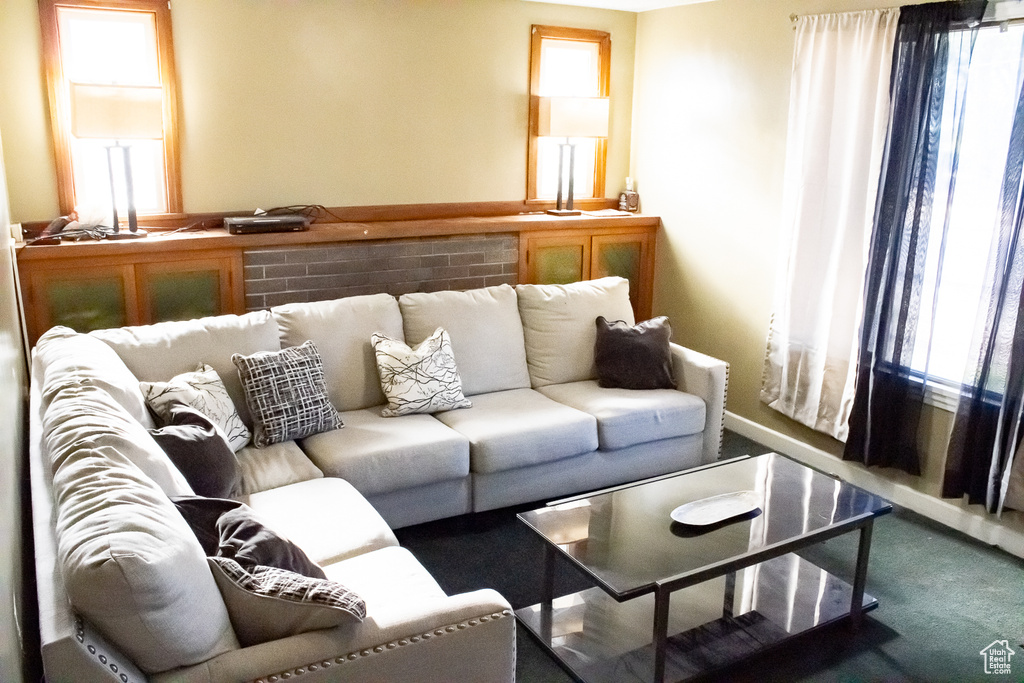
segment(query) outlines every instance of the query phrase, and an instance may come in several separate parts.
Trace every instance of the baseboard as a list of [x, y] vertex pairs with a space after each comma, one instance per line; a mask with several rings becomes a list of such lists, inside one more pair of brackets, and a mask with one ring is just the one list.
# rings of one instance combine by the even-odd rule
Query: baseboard
[[724, 423], [725, 428], [817, 469], [836, 474], [845, 480], [902, 506], [990, 545], [996, 546], [1016, 556], [1024, 558], [1024, 513], [1014, 512], [1004, 513], [1002, 520], [986, 513], [980, 505], [971, 506], [934, 497], [906, 485], [894, 482], [856, 463], [841, 460], [831, 454], [727, 411]]

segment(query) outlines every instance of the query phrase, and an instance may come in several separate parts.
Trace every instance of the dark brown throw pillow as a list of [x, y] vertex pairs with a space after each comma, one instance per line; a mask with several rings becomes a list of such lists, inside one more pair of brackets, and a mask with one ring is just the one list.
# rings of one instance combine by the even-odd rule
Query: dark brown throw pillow
[[297, 545], [266, 527], [251, 508], [239, 501], [195, 496], [174, 497], [172, 501], [191, 528], [207, 556], [231, 558], [246, 569], [261, 566], [277, 567], [312, 578], [325, 579], [325, 573]]
[[631, 326], [622, 321], [608, 322], [602, 315], [596, 319], [597, 333], [595, 347], [595, 358], [599, 386], [607, 388], [644, 389], [673, 389], [677, 386], [673, 376], [670, 346], [671, 330], [667, 317], [661, 316]]
[[178, 403], [169, 407], [167, 424], [158, 429], [150, 430], [151, 435], [186, 479], [194, 492], [202, 496], [213, 497], [227, 497], [233, 495], [240, 486], [240, 473], [235, 455], [224, 435], [208, 417], [185, 403]]

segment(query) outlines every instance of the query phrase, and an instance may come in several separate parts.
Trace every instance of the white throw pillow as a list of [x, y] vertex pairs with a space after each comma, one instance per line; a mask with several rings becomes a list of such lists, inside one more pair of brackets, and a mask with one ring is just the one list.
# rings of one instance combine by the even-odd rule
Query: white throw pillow
[[381, 387], [389, 403], [380, 413], [384, 418], [416, 413], [432, 413], [473, 406], [465, 397], [448, 334], [444, 329], [439, 327], [426, 339], [413, 349], [401, 341], [376, 333], [370, 337], [375, 353]]
[[249, 442], [251, 436], [250, 432], [241, 419], [218, 373], [210, 365], [202, 364], [195, 371], [178, 375], [167, 382], [141, 382], [140, 387], [148, 405], [165, 423], [170, 417], [170, 407], [176, 403], [185, 403], [209, 418], [223, 433], [233, 451], [237, 452]]

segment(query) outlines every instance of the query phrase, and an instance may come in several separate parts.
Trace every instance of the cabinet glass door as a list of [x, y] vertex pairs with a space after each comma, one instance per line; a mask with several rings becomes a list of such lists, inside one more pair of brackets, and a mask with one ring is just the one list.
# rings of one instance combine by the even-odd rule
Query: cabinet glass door
[[594, 235], [592, 242], [592, 253], [591, 278], [611, 276], [622, 277], [630, 281], [630, 296], [635, 316], [639, 321], [650, 316], [650, 303], [642, 293], [647, 289], [643, 284], [648, 276], [644, 271], [648, 262], [649, 235], [643, 233], [632, 233], [615, 235]]
[[217, 315], [230, 312], [229, 281], [231, 272], [220, 259], [151, 263], [138, 266], [139, 293], [143, 314], [149, 323], [176, 320], [185, 320]]
[[149, 312], [150, 319], [154, 322], [200, 318], [220, 314], [220, 279], [218, 271], [192, 271], [186, 272], [162, 273], [151, 277], [148, 282], [150, 307]]
[[590, 236], [568, 236], [564, 237], [536, 238], [529, 241], [528, 254], [529, 259], [527, 281], [536, 284], [566, 284], [588, 279], [590, 270]]
[[51, 327], [59, 325], [70, 327], [78, 332], [87, 332], [98, 329], [136, 324], [138, 320], [134, 313], [135, 299], [130, 266], [88, 266], [80, 268], [65, 268], [40, 270], [30, 275], [32, 299], [31, 316], [35, 338]]
[[123, 326], [127, 324], [123, 281], [118, 277], [66, 280], [52, 280], [46, 285], [45, 294], [50, 314], [50, 324], [67, 326], [79, 332], [86, 332], [99, 329]]

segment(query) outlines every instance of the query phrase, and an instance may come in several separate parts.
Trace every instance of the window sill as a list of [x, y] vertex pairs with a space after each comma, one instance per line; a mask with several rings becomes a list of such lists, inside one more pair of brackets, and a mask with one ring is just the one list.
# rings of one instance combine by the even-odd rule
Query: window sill
[[955, 413], [960, 399], [960, 392], [958, 388], [949, 385], [941, 384], [936, 384], [929, 382], [925, 388], [924, 403], [931, 406], [951, 413]]

